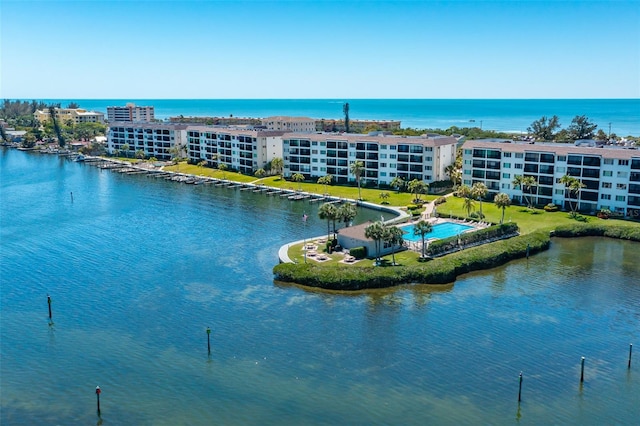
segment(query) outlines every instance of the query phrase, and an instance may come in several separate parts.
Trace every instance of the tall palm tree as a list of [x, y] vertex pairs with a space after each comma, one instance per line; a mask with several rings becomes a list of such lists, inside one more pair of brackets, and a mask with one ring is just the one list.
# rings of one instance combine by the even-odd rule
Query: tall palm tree
[[356, 160], [355, 162], [351, 163], [349, 168], [351, 173], [354, 175], [358, 186], [358, 194], [359, 200], [362, 200], [361, 193], [361, 175], [364, 169], [364, 165], [363, 162]]
[[513, 180], [512, 183], [515, 187], [519, 187], [521, 190], [523, 198], [529, 208], [532, 208], [532, 203], [531, 198], [526, 196], [526, 194], [531, 192], [531, 188], [537, 186], [537, 182], [534, 177], [530, 176], [516, 175]]
[[385, 225], [380, 221], [376, 221], [370, 225], [365, 228], [365, 237], [370, 238], [374, 240], [376, 251], [376, 264], [379, 264], [380, 260], [380, 248], [381, 242], [386, 234]]
[[498, 193], [494, 198], [494, 203], [497, 207], [502, 209], [502, 214], [500, 224], [503, 224], [505, 212], [506, 207], [510, 206], [511, 202], [510, 198], [507, 194], [503, 193]]
[[392, 249], [392, 261], [394, 266], [396, 265], [395, 258], [395, 251], [396, 246], [402, 246], [403, 242], [404, 242], [403, 235], [404, 232], [399, 228], [394, 226], [387, 227], [384, 240], [391, 245]]
[[284, 162], [282, 158], [276, 157], [271, 160], [271, 171], [281, 176], [282, 179], [282, 174], [284, 166]]
[[327, 239], [329, 240], [331, 236], [331, 230], [330, 228], [331, 222], [335, 220], [337, 216], [337, 209], [334, 204], [330, 203], [325, 203], [320, 206], [318, 210], [318, 214], [320, 219], [327, 220], [327, 230], [328, 234]]
[[218, 170], [222, 171], [223, 177], [223, 179], [226, 179], [226, 171], [228, 170], [228, 166], [225, 164], [223, 163], [218, 165]]
[[482, 207], [482, 199], [486, 196], [488, 192], [488, 188], [484, 183], [480, 182], [476, 182], [471, 189], [472, 196], [479, 201], [479, 207], [480, 219], [484, 218]]
[[299, 173], [295, 173], [291, 178], [293, 181], [298, 183], [298, 189], [300, 192], [301, 188], [301, 181], [302, 183], [305, 179], [304, 175], [303, 175]]
[[415, 194], [415, 198], [413, 201], [417, 203], [421, 202], [420, 194], [424, 194], [428, 191], [429, 185], [422, 181], [417, 179], [413, 179], [408, 185], [408, 188], [411, 193]]
[[405, 182], [402, 177], [398, 176], [396, 176], [391, 180], [390, 185], [393, 189], [394, 187], [398, 193], [404, 188], [405, 184]]
[[421, 220], [414, 225], [414, 235], [421, 237], [422, 243], [421, 257], [424, 258], [426, 257], [425, 242], [425, 238], [428, 233], [432, 232], [433, 228], [432, 224], [423, 220]]
[[563, 175], [559, 180], [560, 183], [564, 184], [567, 189], [568, 195], [576, 195], [577, 201], [576, 199], [575, 208], [571, 200], [574, 197], [570, 197], [569, 204], [571, 212], [571, 216], [574, 217], [576, 214], [578, 208], [581, 189], [586, 186], [577, 178], [569, 175]]
[[466, 197], [463, 202], [463, 206], [464, 208], [467, 212], [467, 216], [470, 217], [471, 211], [474, 209], [475, 205], [475, 201], [470, 197]]
[[[357, 210], [355, 205], [350, 203], [343, 203], [337, 210], [337, 218], [344, 223], [345, 228], [357, 215]], [[334, 228], [335, 231], [335, 225]]]
[[318, 177], [317, 183], [323, 185], [325, 185], [325, 194], [328, 194], [328, 185], [330, 185], [332, 183], [333, 177], [331, 174], [328, 174], [319, 178]]

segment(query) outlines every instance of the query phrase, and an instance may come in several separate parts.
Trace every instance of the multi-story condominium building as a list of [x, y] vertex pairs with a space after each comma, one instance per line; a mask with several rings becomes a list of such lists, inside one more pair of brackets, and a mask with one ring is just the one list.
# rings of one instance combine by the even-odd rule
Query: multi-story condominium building
[[339, 184], [355, 180], [355, 176], [350, 173], [350, 164], [356, 161], [362, 162], [364, 169], [361, 176], [363, 183], [373, 185], [388, 184], [397, 176], [407, 181], [417, 179], [427, 183], [448, 179], [445, 168], [455, 161], [457, 139], [445, 136], [431, 137], [408, 137], [381, 135], [343, 134], [330, 134], [326, 133], [306, 134], [288, 133], [283, 136], [284, 175], [288, 176], [299, 173], [310, 179], [331, 174]]
[[[65, 124], [68, 120], [76, 124], [90, 122], [104, 124], [104, 113], [92, 111], [88, 111], [84, 109], [56, 108], [54, 109], [56, 118], [61, 124]], [[42, 124], [44, 124], [50, 120], [50, 113], [48, 109], [34, 111], [34, 117]]]
[[187, 116], [175, 116], [169, 118], [169, 122], [189, 124], [197, 124], [223, 126], [239, 126], [243, 125], [254, 126], [261, 126], [262, 121], [258, 118], [246, 117], [232, 117], [234, 116], [227, 117]]
[[306, 117], [275, 116], [273, 117], [262, 118], [262, 125], [268, 130], [280, 130], [288, 132], [316, 132], [316, 123], [314, 119]]
[[[605, 209], [627, 216], [640, 217], [640, 150], [609, 147], [600, 148], [550, 143], [525, 143], [506, 140], [471, 140], [463, 144], [463, 184], [470, 186], [477, 182], [483, 182], [490, 191], [489, 198], [500, 192], [505, 193], [518, 202], [522, 202], [523, 188], [513, 186], [514, 179], [517, 175], [534, 177], [538, 184], [528, 190], [524, 188], [527, 197], [532, 197], [534, 205], [556, 204], [568, 210], [577, 203], [579, 210], [589, 212]], [[559, 181], [565, 174], [579, 179], [585, 187], [576, 194], [570, 191]]]
[[133, 103], [128, 103], [124, 106], [111, 106], [107, 107], [107, 118], [110, 123], [117, 122], [150, 122], [154, 121], [154, 106], [137, 106]]
[[[350, 132], [361, 133], [365, 131], [365, 129], [372, 128], [385, 131], [398, 130], [401, 128], [401, 121], [389, 120], [349, 120], [349, 128]], [[315, 130], [325, 132], [342, 132], [346, 131], [345, 121], [342, 119], [320, 119], [315, 121]]]
[[155, 157], [159, 160], [170, 160], [173, 156], [171, 151], [174, 146], [180, 147], [179, 157], [185, 155], [184, 147], [186, 144], [186, 132], [187, 126], [182, 124], [144, 123], [115, 122], [110, 124], [107, 136], [107, 151], [112, 154], [117, 150], [132, 157], [140, 150], [144, 152], [145, 157]]
[[201, 126], [187, 126], [187, 155], [190, 160], [196, 163], [205, 160], [209, 166], [217, 167], [221, 164], [245, 174], [251, 174], [259, 168], [264, 168], [267, 163], [277, 157], [282, 159], [282, 139], [283, 131], [276, 131], [245, 129], [229, 127]]

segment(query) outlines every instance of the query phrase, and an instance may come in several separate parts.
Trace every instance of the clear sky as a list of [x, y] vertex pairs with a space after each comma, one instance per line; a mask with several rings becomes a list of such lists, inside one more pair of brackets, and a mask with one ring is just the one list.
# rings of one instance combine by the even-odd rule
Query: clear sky
[[75, 99], [98, 98], [438, 98], [640, 98], [640, 1], [342, 1], [122, 1], [2, 0], [0, 12], [1, 37], [0, 98], [58, 98]]

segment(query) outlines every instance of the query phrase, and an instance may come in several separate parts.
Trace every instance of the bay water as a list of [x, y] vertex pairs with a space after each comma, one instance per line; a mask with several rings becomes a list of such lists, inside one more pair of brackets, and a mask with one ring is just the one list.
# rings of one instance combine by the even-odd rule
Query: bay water
[[423, 129], [447, 129], [451, 127], [480, 127], [487, 130], [524, 133], [531, 124], [543, 116], [558, 115], [562, 129], [568, 127], [575, 116], [584, 115], [606, 133], [614, 133], [621, 137], [640, 136], [640, 99], [346, 99], [140, 99], [136, 100], [120, 99], [45, 99], [46, 103], [55, 102], [65, 106], [72, 101], [87, 109], [106, 112], [108, 106], [122, 106], [129, 101], [139, 105], [151, 105], [155, 107], [156, 118], [164, 119], [173, 116], [207, 116], [264, 117], [281, 115], [294, 116], [306, 116], [316, 119], [343, 119], [343, 105], [348, 102], [350, 106], [350, 118], [365, 120], [400, 120], [403, 127]]
[[[465, 275], [447, 287], [418, 285], [349, 294], [322, 292], [274, 282], [272, 272], [281, 244], [326, 233], [326, 223], [317, 217], [317, 205], [203, 185], [187, 185], [141, 176], [127, 176], [57, 157], [4, 149], [0, 150], [0, 395], [2, 424], [206, 425], [213, 424], [271, 425], [294, 424], [635, 424], [640, 416], [640, 354], [627, 370], [629, 344], [640, 342], [640, 266], [637, 243], [605, 239], [554, 239], [549, 251], [487, 271]], [[379, 217], [379, 212], [361, 210], [356, 222]], [[101, 417], [96, 414], [95, 386], [101, 386]], [[519, 372], [524, 374], [521, 405], [517, 401]], [[585, 356], [585, 383], [580, 384], [580, 357]], [[211, 327], [211, 356], [207, 352], [206, 327]], [[52, 298], [53, 322], [48, 319], [47, 294]]]

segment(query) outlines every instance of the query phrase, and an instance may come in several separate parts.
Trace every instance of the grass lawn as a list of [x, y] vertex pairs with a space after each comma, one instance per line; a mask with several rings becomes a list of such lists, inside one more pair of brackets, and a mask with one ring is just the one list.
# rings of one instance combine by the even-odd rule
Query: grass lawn
[[[278, 176], [270, 176], [260, 179], [256, 179], [256, 183], [260, 183], [269, 186], [287, 189], [301, 190], [301, 191], [319, 194], [329, 194], [327, 195], [343, 198], [358, 199], [358, 190], [357, 186], [342, 186], [330, 185], [326, 186], [321, 184], [304, 182], [300, 183], [285, 180]], [[361, 193], [363, 201], [379, 204], [384, 200], [379, 195], [384, 192], [390, 196], [385, 201], [392, 206], [403, 207], [412, 203], [413, 195], [405, 192], [401, 193], [396, 193], [396, 191], [365, 188], [361, 188]], [[438, 197], [437, 196], [427, 195], [421, 195], [421, 200], [430, 201]]]
[[[375, 259], [362, 259], [352, 264], [339, 263], [344, 258], [343, 254], [338, 254], [334, 253], [329, 255], [329, 260], [321, 262], [315, 260], [311, 257], [307, 257], [307, 263], [325, 266], [339, 266], [348, 268], [353, 267], [374, 266]], [[418, 261], [419, 253], [408, 250], [396, 252], [395, 256], [396, 266], [417, 265], [421, 263]], [[302, 250], [304, 243], [289, 246], [288, 255], [291, 260], [297, 263], [304, 263], [304, 251]], [[392, 255], [382, 256], [382, 263], [381, 267], [388, 267], [392, 266]], [[327, 254], [323, 245], [319, 245], [317, 252]], [[312, 242], [310, 239], [308, 242]]]
[[[511, 221], [517, 223], [520, 228], [521, 233], [526, 234], [539, 230], [546, 230], [550, 231], [561, 225], [580, 223], [569, 217], [569, 213], [560, 211], [554, 212], [547, 212], [542, 209], [529, 209], [523, 206], [513, 205], [505, 209], [504, 221], [507, 222]], [[462, 217], [466, 217], [467, 213], [463, 206], [463, 199], [456, 197], [448, 197], [447, 202], [437, 207], [437, 211], [447, 215], [451, 213], [456, 216]], [[491, 202], [482, 202], [482, 209], [485, 216], [485, 221], [496, 223], [500, 222], [502, 211]], [[587, 216], [589, 223], [596, 223], [608, 226], [617, 225], [640, 226], [640, 223], [613, 219], [602, 220], [594, 216]], [[479, 211], [479, 203], [476, 201], [475, 211]]]
[[256, 180], [256, 178], [252, 176], [248, 176], [243, 174], [229, 171], [223, 171], [206, 167], [202, 167], [197, 165], [189, 164], [186, 162], [181, 162], [177, 165], [164, 166], [163, 170], [195, 175], [196, 176], [200, 176], [211, 177], [219, 179], [224, 179], [244, 183], [252, 182]]

